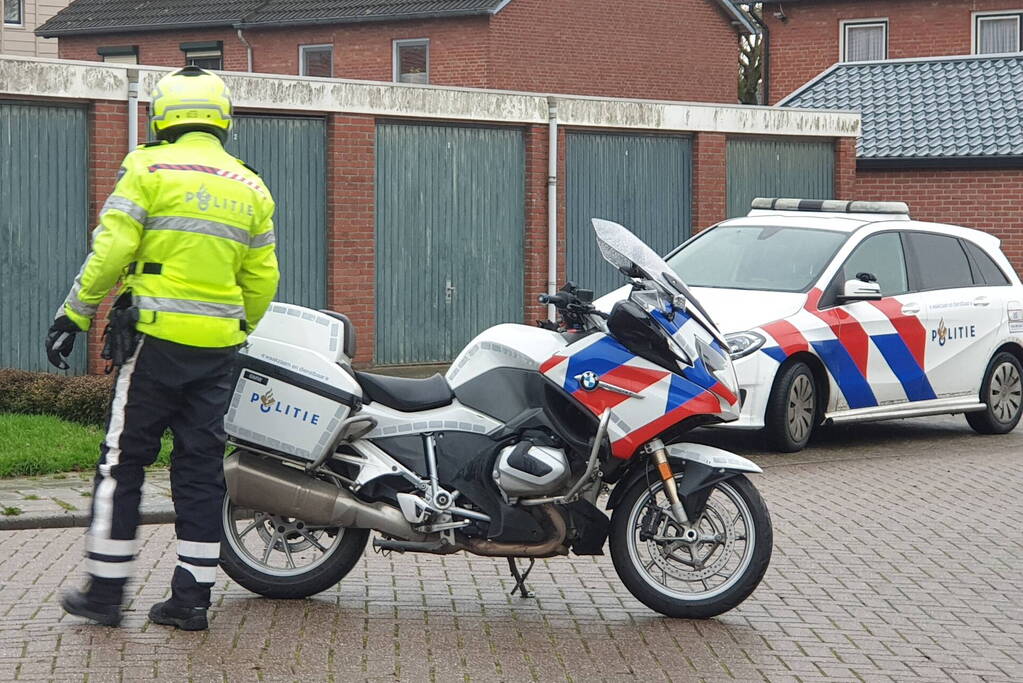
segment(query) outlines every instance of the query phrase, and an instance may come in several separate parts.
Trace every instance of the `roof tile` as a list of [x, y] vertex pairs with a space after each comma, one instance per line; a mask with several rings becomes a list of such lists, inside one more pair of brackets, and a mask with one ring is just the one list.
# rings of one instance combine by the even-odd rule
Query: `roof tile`
[[37, 35], [49, 37], [79, 33], [103, 33], [188, 27], [205, 27], [228, 26], [239, 23], [260, 24], [345, 23], [375, 20], [469, 15], [494, 12], [505, 3], [500, 0], [228, 0], [220, 3], [203, 0], [75, 0], [36, 30]]
[[1023, 55], [990, 57], [956, 57], [933, 59], [840, 64], [782, 102], [782, 106], [853, 110], [863, 114], [862, 134], [858, 144], [858, 157], [863, 158], [899, 158], [985, 156], [1023, 156]]

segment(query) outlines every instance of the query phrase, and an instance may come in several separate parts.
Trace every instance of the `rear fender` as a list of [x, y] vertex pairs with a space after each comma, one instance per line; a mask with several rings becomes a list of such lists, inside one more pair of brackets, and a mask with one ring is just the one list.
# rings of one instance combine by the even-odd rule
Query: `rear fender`
[[[699, 519], [714, 485], [740, 475], [745, 472], [761, 473], [762, 469], [750, 460], [721, 449], [701, 444], [683, 443], [666, 446], [673, 471], [685, 473], [677, 483], [679, 495], [687, 516], [690, 520]], [[625, 480], [616, 485], [607, 502], [606, 509], [614, 509], [631, 488], [638, 485], [647, 486], [648, 478], [651, 483], [658, 478], [657, 472], [648, 459], [643, 465], [632, 468]]]

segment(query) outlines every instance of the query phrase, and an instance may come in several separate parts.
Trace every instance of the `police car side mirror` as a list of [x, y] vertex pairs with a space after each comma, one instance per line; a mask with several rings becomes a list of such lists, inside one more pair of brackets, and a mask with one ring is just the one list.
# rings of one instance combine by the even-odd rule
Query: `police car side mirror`
[[865, 281], [860, 279], [846, 280], [842, 293], [837, 297], [840, 303], [845, 303], [857, 301], [880, 300], [882, 297], [880, 284], [875, 281]]

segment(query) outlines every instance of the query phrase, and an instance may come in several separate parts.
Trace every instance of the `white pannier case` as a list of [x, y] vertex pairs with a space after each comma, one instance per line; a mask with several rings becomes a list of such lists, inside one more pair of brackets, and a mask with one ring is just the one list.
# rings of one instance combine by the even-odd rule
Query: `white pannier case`
[[288, 304], [273, 303], [239, 356], [239, 374], [225, 422], [226, 430], [231, 439], [303, 459], [313, 461], [335, 446], [344, 419], [362, 402], [362, 390], [350, 373], [353, 331], [347, 319], [342, 316]]

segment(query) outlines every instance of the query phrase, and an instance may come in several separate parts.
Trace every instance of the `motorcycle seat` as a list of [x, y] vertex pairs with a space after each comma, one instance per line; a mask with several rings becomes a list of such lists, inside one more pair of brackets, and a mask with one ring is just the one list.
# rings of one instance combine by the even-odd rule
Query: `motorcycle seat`
[[355, 378], [362, 388], [366, 399], [376, 402], [402, 412], [417, 412], [445, 406], [451, 404], [454, 395], [445, 378], [440, 373], [425, 379], [414, 379], [388, 376], [355, 371]]

